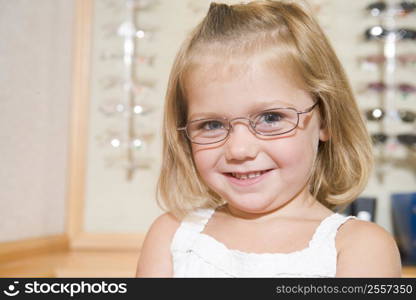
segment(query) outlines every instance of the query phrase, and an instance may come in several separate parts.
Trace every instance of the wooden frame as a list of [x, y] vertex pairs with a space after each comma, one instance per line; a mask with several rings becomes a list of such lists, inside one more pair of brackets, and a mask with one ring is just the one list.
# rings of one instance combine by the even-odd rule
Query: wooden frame
[[56, 251], [64, 251], [68, 249], [68, 239], [66, 235], [55, 235], [57, 236], [52, 236], [37, 238], [26, 239], [21, 241], [17, 241], [1, 243], [0, 252], [0, 264], [14, 260], [45, 253]]
[[73, 96], [71, 114], [71, 126], [69, 167], [68, 182], [67, 231], [69, 240], [70, 248], [78, 250], [88, 249], [119, 250], [139, 250], [144, 234], [95, 234], [84, 232], [84, 221], [85, 177], [87, 159], [88, 119], [88, 107], [90, 92], [91, 46], [93, 6], [93, 0], [76, 0], [74, 35], [74, 54], [73, 59], [74, 63], [73, 76]]
[[93, 0], [76, 0], [74, 28], [73, 69], [73, 89], [71, 113], [69, 155], [68, 192], [67, 199], [68, 203], [67, 208], [68, 213], [67, 218], [67, 232], [70, 239], [74, 238], [82, 231], [83, 221], [82, 217], [83, 213], [83, 202], [85, 186], [86, 145], [87, 137], [87, 131], [88, 109], [87, 105], [89, 96], [90, 66], [91, 40], [91, 23]]

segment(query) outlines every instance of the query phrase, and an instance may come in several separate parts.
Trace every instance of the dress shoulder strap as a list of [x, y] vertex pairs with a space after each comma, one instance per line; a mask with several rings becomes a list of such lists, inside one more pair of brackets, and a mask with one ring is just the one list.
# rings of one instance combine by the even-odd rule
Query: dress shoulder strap
[[193, 211], [186, 216], [185, 216], [177, 230], [174, 235], [171, 246], [171, 251], [188, 249], [193, 243], [198, 234], [202, 231], [215, 210], [211, 208], [200, 208]]
[[350, 219], [356, 219], [356, 216], [345, 216], [338, 213], [334, 213], [322, 221], [315, 233], [311, 241], [311, 245], [317, 245], [325, 243], [331, 243], [331, 245], [335, 245], [335, 238], [339, 228], [343, 224]]
[[195, 210], [186, 216], [182, 221], [182, 226], [188, 229], [198, 233], [202, 232], [205, 226], [208, 222], [208, 221], [214, 212], [214, 209], [208, 208], [200, 208], [196, 210]]

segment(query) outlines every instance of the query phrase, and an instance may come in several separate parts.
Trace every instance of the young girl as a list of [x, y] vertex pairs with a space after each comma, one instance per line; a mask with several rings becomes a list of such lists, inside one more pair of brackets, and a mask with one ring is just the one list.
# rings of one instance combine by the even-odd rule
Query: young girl
[[350, 203], [363, 191], [370, 173], [372, 158], [370, 140], [344, 72], [331, 46], [316, 21], [297, 4], [277, 1], [256, 1], [245, 4], [231, 5], [212, 3], [206, 16], [181, 47], [171, 72], [165, 105], [163, 143], [163, 163], [157, 189], [167, 212], [154, 221], [143, 244], [136, 274], [141, 277], [397, 277], [402, 274], [399, 253], [393, 238], [376, 224], [333, 213], [333, 208]]

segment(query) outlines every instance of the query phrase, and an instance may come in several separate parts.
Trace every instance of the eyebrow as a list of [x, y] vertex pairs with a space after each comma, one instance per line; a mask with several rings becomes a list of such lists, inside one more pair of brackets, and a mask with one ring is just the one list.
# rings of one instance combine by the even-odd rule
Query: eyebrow
[[[252, 114], [260, 111], [269, 109], [274, 108], [288, 108], [286, 107], [297, 108], [292, 104], [279, 100], [274, 100], [272, 101], [266, 101], [256, 102], [249, 110], [247, 115], [252, 115]], [[223, 117], [228, 114], [230, 118], [232, 116], [228, 113], [223, 114], [216, 112], [197, 112], [199, 113], [194, 113], [189, 116], [188, 121], [191, 120], [199, 119], [204, 118], [219, 117]]]

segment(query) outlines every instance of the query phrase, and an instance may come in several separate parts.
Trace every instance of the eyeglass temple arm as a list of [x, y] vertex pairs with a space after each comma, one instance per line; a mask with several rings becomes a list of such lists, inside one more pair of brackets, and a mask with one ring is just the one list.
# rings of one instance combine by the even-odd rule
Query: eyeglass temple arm
[[313, 109], [318, 103], [318, 101], [316, 101], [313, 105], [304, 111], [298, 112], [298, 114], [302, 114], [307, 113], [313, 110]]

